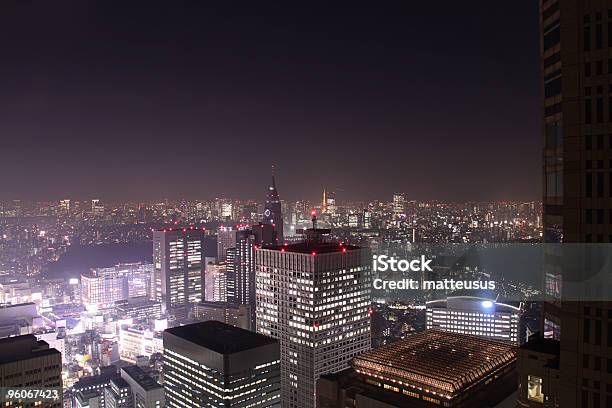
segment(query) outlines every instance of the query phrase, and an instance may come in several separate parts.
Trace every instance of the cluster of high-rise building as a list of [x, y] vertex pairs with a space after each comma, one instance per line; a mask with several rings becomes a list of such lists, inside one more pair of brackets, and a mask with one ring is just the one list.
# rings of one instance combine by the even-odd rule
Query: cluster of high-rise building
[[[557, 244], [603, 244], [612, 242], [612, 138], [608, 128], [612, 115], [611, 79], [612, 3], [608, 0], [540, 0], [544, 194], [542, 203], [448, 203], [411, 201], [400, 191], [387, 202], [341, 203], [336, 193], [325, 188], [321, 201], [288, 203], [280, 199], [274, 174], [264, 204], [229, 199], [115, 205], [96, 199], [85, 201], [67, 199], [32, 206], [16, 201], [0, 205], [0, 337], [0, 387], [42, 387], [60, 392], [69, 407], [189, 407], [198, 406], [307, 408], [414, 407], [462, 407], [489, 406], [510, 398], [522, 407], [612, 407], [612, 308], [597, 286], [588, 289], [582, 299], [567, 299], [567, 288], [607, 263], [587, 257], [569, 267]], [[542, 242], [546, 244], [543, 303], [528, 310], [541, 312], [540, 328], [523, 329], [524, 307], [488, 294], [456, 293], [419, 304], [372, 304], [371, 248], [387, 250], [416, 243]], [[52, 278], [34, 279], [73, 245], [152, 241], [152, 261], [88, 268], [68, 282]], [[63, 406], [61, 399], [30, 401], [35, 406]]]
[[[305, 408], [319, 406], [345, 406], [328, 395], [329, 378], [341, 388], [356, 381], [369, 387], [358, 394], [386, 401], [386, 393], [398, 391], [387, 383], [368, 380], [381, 377], [378, 371], [367, 372], [358, 364], [365, 356], [382, 361], [389, 358], [385, 348], [371, 350], [373, 345], [393, 346], [394, 342], [374, 342], [372, 334], [374, 307], [372, 303], [371, 230], [363, 224], [365, 213], [374, 227], [377, 209], [366, 210], [347, 225], [352, 235], [346, 238], [338, 224], [342, 214], [334, 193], [326, 191], [322, 205], [309, 211], [310, 224], [298, 229], [284, 223], [282, 203], [273, 176], [260, 219], [248, 224], [225, 217], [224, 222], [213, 227], [175, 222], [152, 230], [152, 262], [127, 263], [88, 269], [66, 288], [59, 284], [51, 296], [31, 305], [42, 312], [42, 328], [49, 331], [44, 337], [63, 350], [65, 360], [59, 365], [67, 403], [77, 407], [182, 407], [201, 406]], [[521, 309], [501, 302], [473, 301], [457, 296], [428, 303], [426, 325], [434, 339], [436, 333], [447, 333], [440, 341], [460, 344], [470, 337], [502, 341], [512, 346], [520, 343], [518, 323]], [[389, 243], [413, 242], [415, 235], [410, 208], [404, 194], [395, 194], [388, 208], [392, 231], [411, 231], [403, 238], [389, 234]], [[396, 405], [447, 402], [438, 391], [422, 393], [405, 389]], [[469, 391], [456, 389], [451, 399], [467, 405], [473, 396]], [[514, 355], [508, 351], [500, 369], [505, 373], [514, 370]], [[485, 374], [468, 387], [488, 388], [489, 377]], [[435, 381], [435, 367], [428, 366], [430, 381]], [[400, 374], [412, 378], [407, 365]], [[415, 382], [410, 389], [422, 387]], [[30, 331], [38, 331], [33, 322]]]

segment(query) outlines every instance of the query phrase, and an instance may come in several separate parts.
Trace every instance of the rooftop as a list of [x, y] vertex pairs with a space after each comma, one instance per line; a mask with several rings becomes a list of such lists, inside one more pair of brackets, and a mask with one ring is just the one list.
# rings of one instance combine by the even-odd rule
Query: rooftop
[[89, 387], [93, 387], [98, 386], [105, 384], [109, 384], [111, 379], [119, 377], [120, 374], [116, 371], [109, 370], [99, 375], [92, 376], [82, 377], [77, 381], [73, 387], [73, 389], [78, 390], [85, 389]]
[[144, 389], [147, 391], [163, 387], [160, 384], [148, 375], [141, 367], [135, 365], [132, 365], [121, 368], [124, 372]]
[[49, 348], [49, 344], [44, 341], [38, 341], [34, 335], [28, 334], [29, 335], [24, 335], [0, 339], [0, 363], [7, 363], [16, 361], [25, 360], [46, 356], [55, 355], [62, 355], [59, 351], [53, 348]]
[[499, 369], [516, 361], [517, 351], [515, 347], [499, 342], [468, 335], [449, 333], [436, 330], [427, 330], [386, 346], [368, 352], [356, 357], [353, 362], [353, 368], [358, 372], [365, 375], [389, 378], [399, 383], [420, 388], [451, 398]]
[[263, 335], [215, 321], [206, 321], [167, 329], [165, 332], [181, 338], [202, 347], [207, 348], [221, 354], [231, 354], [275, 343], [276, 340]]
[[288, 252], [313, 254], [340, 253], [360, 249], [360, 247], [352, 245], [346, 244], [323, 242], [316, 242], [307, 241], [298, 243], [273, 246], [266, 246], [264, 249], [278, 250]]

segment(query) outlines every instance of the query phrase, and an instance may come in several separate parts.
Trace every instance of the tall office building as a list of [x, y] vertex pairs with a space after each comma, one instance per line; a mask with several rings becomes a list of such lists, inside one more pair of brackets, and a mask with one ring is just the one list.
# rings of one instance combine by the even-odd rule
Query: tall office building
[[277, 340], [216, 321], [208, 321], [169, 329], [163, 332], [164, 346], [164, 386], [166, 394], [166, 405], [171, 408], [212, 407], [279, 407], [280, 391], [280, 375], [279, 348]]
[[320, 375], [337, 372], [347, 368], [351, 359], [370, 348], [370, 318], [369, 314], [371, 283], [371, 256], [368, 249], [324, 241], [324, 234], [330, 231], [316, 228], [316, 218], [313, 217], [313, 228], [303, 231], [307, 239], [302, 243], [255, 249], [257, 316], [256, 323], [258, 332], [280, 340], [281, 354], [282, 397], [282, 408], [313, 408], [316, 403], [315, 386]]
[[156, 296], [156, 300], [163, 302], [168, 317], [186, 317], [188, 309], [188, 304], [201, 301], [203, 297], [203, 284], [204, 260], [202, 251], [203, 231], [195, 228], [185, 228], [181, 229], [166, 229], [154, 231], [153, 240], [153, 252]]
[[[612, 242], [612, 140], [610, 124], [612, 117], [612, 61], [610, 54], [612, 43], [612, 0], [540, 0], [540, 31], [542, 90], [543, 100], [544, 178], [544, 242], [549, 243]], [[612, 391], [607, 373], [612, 372], [612, 314], [609, 302], [563, 301], [565, 282], [589, 271], [587, 264], [569, 271], [567, 262], [555, 258], [555, 253], [548, 253], [545, 274], [545, 302], [543, 307], [542, 332], [544, 339], [535, 339], [521, 349], [522, 360], [531, 362], [520, 367], [519, 401], [522, 406], [598, 407], [612, 406]], [[559, 347], [553, 347], [554, 340], [560, 340]]]
[[337, 207], [336, 206], [336, 197], [335, 192], [331, 192], [324, 190], [323, 194], [322, 207], [322, 213], [325, 214], [332, 215], [332, 216], [336, 214]]
[[372, 213], [368, 208], [365, 208], [363, 211], [363, 227], [366, 229], [368, 229], [372, 227], [371, 221]]
[[258, 245], [265, 246], [272, 245], [276, 245], [276, 233], [272, 225], [260, 222], [251, 226], [251, 231], [255, 237], [255, 241]]
[[270, 225], [274, 228], [275, 235], [274, 239], [275, 243], [282, 244], [284, 241], [284, 236], [283, 231], [284, 225], [282, 215], [281, 203], [276, 186], [275, 177], [274, 172], [272, 175], [272, 182], [269, 187], [265, 203], [263, 223]]
[[101, 202], [100, 199], [92, 199], [91, 202], [91, 214], [94, 216], [99, 217], [104, 215], [104, 211], [105, 207], [104, 206]]
[[227, 302], [227, 266], [225, 262], [219, 263], [210, 263], [206, 266], [205, 279], [205, 301], [218, 302]]
[[473, 335], [505, 342], [516, 346], [520, 345], [519, 324], [521, 313], [521, 307], [495, 301], [495, 296], [475, 296], [457, 293], [444, 299], [426, 302], [426, 321], [427, 329], [437, 329], [448, 332]]
[[228, 250], [227, 267], [227, 274], [228, 290], [227, 301], [233, 303], [244, 305], [254, 305], [255, 295], [254, 254], [254, 247], [258, 244], [256, 237], [250, 229], [244, 228], [235, 231], [235, 247]]
[[405, 193], [394, 193], [393, 196], [392, 206], [393, 216], [396, 221], [404, 217], [405, 217]]
[[226, 260], [227, 253], [227, 249], [235, 247], [236, 243], [236, 231], [233, 227], [229, 226], [229, 227], [222, 226], [217, 229], [217, 261], [222, 262]]
[[56, 389], [58, 394], [58, 401], [32, 401], [22, 406], [62, 408], [62, 380], [61, 376], [62, 364], [62, 358], [60, 352], [52, 348], [45, 342], [37, 340], [34, 334], [0, 339], [0, 387], [7, 388], [17, 388], [30, 387]]

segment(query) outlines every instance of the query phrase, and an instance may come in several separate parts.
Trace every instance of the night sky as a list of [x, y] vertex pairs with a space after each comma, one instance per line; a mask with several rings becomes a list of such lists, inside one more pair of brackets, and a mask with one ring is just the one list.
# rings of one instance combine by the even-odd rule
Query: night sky
[[48, 1], [4, 0], [0, 13], [0, 199], [47, 199], [100, 197], [106, 200], [227, 197], [264, 199], [272, 162], [276, 164], [279, 192], [284, 199], [318, 198], [324, 186], [337, 192], [338, 200], [389, 199], [394, 190], [405, 190], [409, 199], [472, 200], [539, 199], [541, 188], [537, 1], [507, 1], [502, 8], [490, 1], [332, 2], [312, 2], [104, 1]]

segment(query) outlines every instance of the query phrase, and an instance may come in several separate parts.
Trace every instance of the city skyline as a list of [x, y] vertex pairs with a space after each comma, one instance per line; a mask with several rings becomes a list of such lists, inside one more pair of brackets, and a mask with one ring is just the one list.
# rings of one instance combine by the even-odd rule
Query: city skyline
[[540, 155], [537, 53], [536, 4], [512, 4], [503, 11], [490, 10], [489, 4], [451, 5], [441, 16], [434, 4], [373, 7], [353, 3], [349, 9], [338, 5], [302, 7], [295, 6], [231, 5], [168, 7], [158, 2], [149, 2], [146, 9], [91, 2], [39, 5], [20, 3], [10, 4], [1, 18], [5, 51], [1, 104], [4, 115], [0, 129], [6, 140], [0, 170], [0, 199], [39, 199], [70, 196], [100, 196], [109, 199], [151, 200], [164, 197], [235, 196], [260, 197], [262, 180], [268, 180], [270, 164], [276, 164], [284, 199], [317, 198], [323, 186], [350, 199], [386, 196], [399, 189], [418, 199], [463, 200], [526, 200], [540, 197]]
[[10, 2], [0, 15], [0, 44], [4, 50], [0, 73], [0, 134], [4, 136], [0, 159], [0, 369], [0, 403], [71, 408], [267, 407], [272, 408], [471, 407], [594, 408], [612, 405], [612, 134], [612, 0], [543, 0], [511, 3], [493, 9], [490, 2], [303, 4], [164, 2], [130, 3], [71, 0], [51, 3]]

